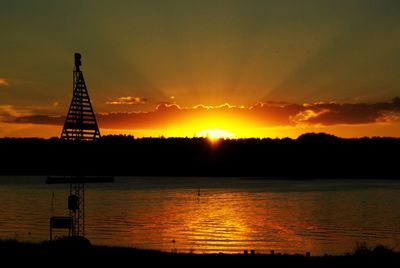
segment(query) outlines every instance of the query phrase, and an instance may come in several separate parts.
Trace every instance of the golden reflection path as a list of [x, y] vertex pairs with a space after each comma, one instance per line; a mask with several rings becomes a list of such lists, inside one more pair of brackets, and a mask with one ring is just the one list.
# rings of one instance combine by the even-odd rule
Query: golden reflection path
[[[284, 181], [276, 180], [244, 180], [236, 178], [118, 178], [113, 185], [88, 185], [85, 197], [86, 215], [86, 236], [95, 244], [127, 246], [168, 251], [204, 253], [237, 253], [246, 250], [267, 253], [271, 250], [284, 253], [304, 253], [309, 250], [313, 255], [334, 254], [343, 254], [353, 250], [357, 242], [366, 242], [372, 246], [380, 243], [394, 248], [400, 241], [400, 232], [398, 228], [400, 221], [400, 185], [399, 181], [341, 180]], [[51, 195], [55, 192], [55, 215], [67, 214], [66, 205], [68, 191], [63, 187], [51, 187], [44, 184], [44, 180], [29, 178], [24, 182], [24, 178], [3, 178], [0, 184], [0, 239], [15, 238], [26, 241], [42, 241], [48, 238], [48, 220], [51, 213]]]

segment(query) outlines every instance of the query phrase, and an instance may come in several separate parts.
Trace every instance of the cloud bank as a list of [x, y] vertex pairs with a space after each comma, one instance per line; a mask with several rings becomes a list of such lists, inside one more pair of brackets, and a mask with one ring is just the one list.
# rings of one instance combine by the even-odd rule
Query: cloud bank
[[[190, 122], [219, 119], [221, 122], [226, 119], [233, 121], [238, 120], [242, 122], [248, 122], [253, 127], [264, 127], [310, 125], [320, 125], [324, 126], [368, 124], [380, 123], [387, 122], [400, 121], [400, 98], [394, 98], [392, 101], [372, 103], [345, 103], [341, 104], [333, 102], [328, 103], [324, 102], [301, 104], [294, 104], [270, 102], [261, 102], [249, 107], [240, 107], [227, 104], [216, 106], [199, 105], [188, 108], [183, 108], [174, 103], [163, 103], [158, 105], [155, 110], [144, 112], [130, 112], [100, 113], [96, 115], [99, 124], [101, 128], [117, 129], [153, 129], [169, 127], [183, 127]], [[62, 125], [66, 116], [52, 116], [35, 114], [25, 115], [18, 113], [10, 106], [0, 106], [0, 117], [3, 122], [12, 123], [22, 123], [56, 125]]]

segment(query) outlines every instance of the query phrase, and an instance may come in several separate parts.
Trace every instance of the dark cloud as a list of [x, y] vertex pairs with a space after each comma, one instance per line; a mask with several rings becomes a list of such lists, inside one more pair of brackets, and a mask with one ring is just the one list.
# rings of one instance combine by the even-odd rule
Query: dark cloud
[[[349, 124], [349, 125], [396, 121], [400, 119], [400, 98], [394, 98], [391, 102], [339, 104], [334, 102], [328, 103], [321, 102], [317, 103], [298, 105], [300, 104], [274, 103], [258, 103], [250, 107], [238, 107], [227, 104], [216, 106], [210, 106], [200, 105], [190, 108], [182, 108], [174, 103], [162, 103], [158, 105], [154, 111], [147, 112], [113, 113], [102, 113], [96, 115], [101, 128], [118, 129], [155, 129], [174, 126], [185, 127], [185, 122], [199, 120], [204, 120], [204, 118], [230, 118], [251, 121], [255, 127], [288, 126], [295, 126], [299, 124], [318, 125], [331, 126], [329, 125]], [[58, 117], [42, 115], [33, 115], [21, 116], [8, 114], [7, 119], [3, 118], [3, 121], [18, 123], [23, 123], [57, 125], [62, 125], [65, 119], [62, 115]]]
[[56, 117], [44, 115], [32, 115], [28, 116], [25, 116], [17, 117], [12, 120], [7, 121], [5, 122], [12, 123], [24, 123], [37, 124], [56, 125], [61, 125], [65, 122], [65, 117], [61, 116]]
[[383, 121], [387, 121], [386, 114], [395, 114], [400, 113], [400, 98], [395, 98], [390, 102], [384, 102], [368, 104], [366, 103], [344, 104], [328, 103], [313, 104], [308, 108], [316, 114], [316, 116], [311, 117], [306, 121], [311, 124], [333, 125], [340, 124], [365, 124]]

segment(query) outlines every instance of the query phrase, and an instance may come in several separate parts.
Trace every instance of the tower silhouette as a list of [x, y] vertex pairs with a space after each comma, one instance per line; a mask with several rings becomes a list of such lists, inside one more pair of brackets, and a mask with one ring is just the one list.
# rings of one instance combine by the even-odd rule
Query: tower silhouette
[[73, 94], [71, 103], [64, 125], [61, 136], [61, 139], [68, 140], [94, 140], [100, 137], [100, 133], [88, 92], [82, 71], [80, 70], [81, 62], [81, 54], [75, 52], [75, 69], [73, 72]]
[[[83, 140], [92, 141], [100, 137], [100, 133], [83, 75], [82, 71], [80, 70], [81, 62], [81, 54], [75, 52], [74, 56], [75, 60], [75, 68], [73, 72], [73, 94], [72, 99], [61, 135], [61, 139], [76, 141]], [[87, 180], [85, 177], [76, 176], [62, 179], [56, 179], [57, 183], [64, 183], [66, 182], [70, 184], [70, 194], [68, 198], [68, 207], [70, 216], [67, 218], [72, 220], [72, 234], [74, 236], [85, 236], [85, 192], [84, 185]], [[62, 222], [66, 219], [56, 217], [53, 221], [53, 226], [57, 226], [57, 219]], [[97, 180], [92, 180], [90, 182], [94, 182]]]

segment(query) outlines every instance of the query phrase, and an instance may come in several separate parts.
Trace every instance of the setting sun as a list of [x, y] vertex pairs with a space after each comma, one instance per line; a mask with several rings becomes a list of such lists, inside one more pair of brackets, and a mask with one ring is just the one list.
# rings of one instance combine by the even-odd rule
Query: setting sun
[[227, 130], [214, 128], [212, 129], [207, 129], [197, 132], [197, 137], [204, 137], [214, 141], [214, 140], [223, 139], [230, 139], [235, 138], [235, 135]]

